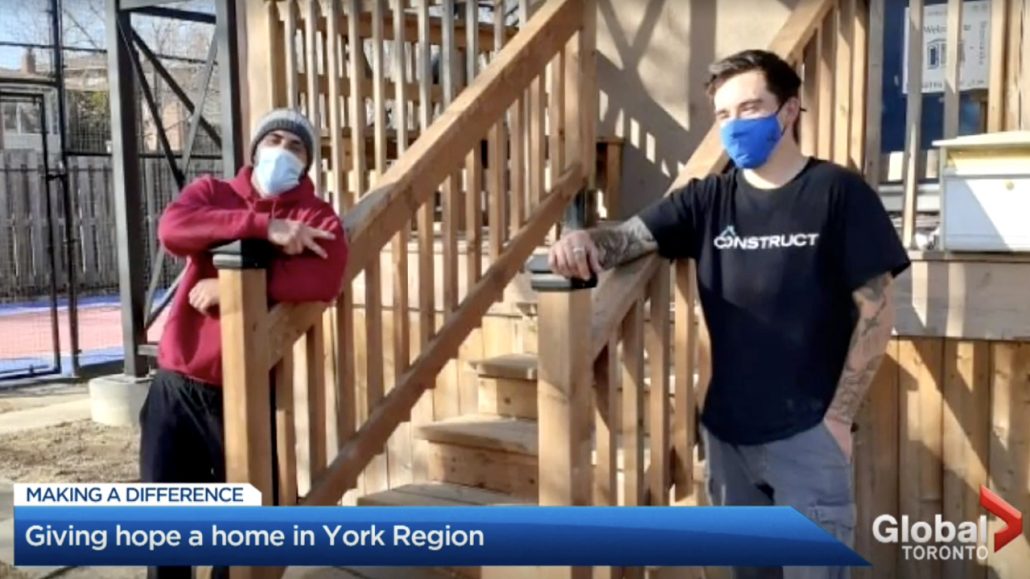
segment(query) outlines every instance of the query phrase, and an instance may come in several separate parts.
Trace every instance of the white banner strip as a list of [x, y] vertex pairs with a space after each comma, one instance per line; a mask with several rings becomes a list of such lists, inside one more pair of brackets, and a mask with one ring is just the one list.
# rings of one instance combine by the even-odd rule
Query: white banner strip
[[186, 484], [152, 483], [38, 483], [16, 483], [14, 487], [14, 506], [230, 506], [262, 506], [261, 493], [250, 484]]

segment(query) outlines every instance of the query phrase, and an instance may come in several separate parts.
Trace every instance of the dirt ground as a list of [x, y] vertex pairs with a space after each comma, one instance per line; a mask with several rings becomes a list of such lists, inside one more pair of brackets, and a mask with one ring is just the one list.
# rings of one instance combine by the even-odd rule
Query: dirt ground
[[138, 480], [138, 431], [130, 427], [108, 427], [87, 420], [29, 430], [4, 436], [0, 449], [0, 477], [15, 482], [132, 482]]
[[[53, 426], [48, 426], [0, 435], [0, 479], [15, 482], [130, 482], [138, 480], [138, 431], [130, 427], [108, 427], [85, 419]], [[5, 413], [27, 410], [84, 399], [89, 395], [86, 383], [57, 383], [4, 390], [0, 390], [0, 422]]]

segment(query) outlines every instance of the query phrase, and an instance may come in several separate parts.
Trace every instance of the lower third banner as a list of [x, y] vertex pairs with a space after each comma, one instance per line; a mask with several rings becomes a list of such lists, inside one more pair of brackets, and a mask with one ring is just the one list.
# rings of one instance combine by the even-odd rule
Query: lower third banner
[[790, 507], [359, 507], [23, 507], [15, 507], [15, 564], [20, 565], [182, 565], [487, 566], [498, 565], [641, 566], [790, 565], [865, 566], [867, 562], [806, 517]]

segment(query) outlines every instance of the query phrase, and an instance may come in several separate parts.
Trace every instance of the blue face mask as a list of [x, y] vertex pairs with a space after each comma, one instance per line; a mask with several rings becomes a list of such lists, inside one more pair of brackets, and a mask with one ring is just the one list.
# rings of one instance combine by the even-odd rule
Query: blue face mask
[[777, 116], [778, 112], [765, 117], [749, 119], [735, 119], [727, 122], [721, 127], [720, 134], [723, 145], [728, 155], [739, 168], [752, 169], [764, 165], [775, 148], [783, 134]]
[[259, 149], [257, 162], [253, 172], [263, 197], [272, 197], [294, 188], [298, 185], [303, 168], [301, 161], [293, 154], [280, 147], [267, 147]]

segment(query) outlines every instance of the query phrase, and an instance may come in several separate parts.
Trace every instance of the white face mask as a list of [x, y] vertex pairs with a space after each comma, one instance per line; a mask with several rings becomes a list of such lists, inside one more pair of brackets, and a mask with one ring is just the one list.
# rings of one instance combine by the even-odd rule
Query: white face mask
[[272, 197], [294, 188], [298, 185], [303, 168], [303, 164], [295, 155], [281, 147], [265, 147], [258, 150], [254, 175], [259, 187], [259, 193], [264, 197]]

